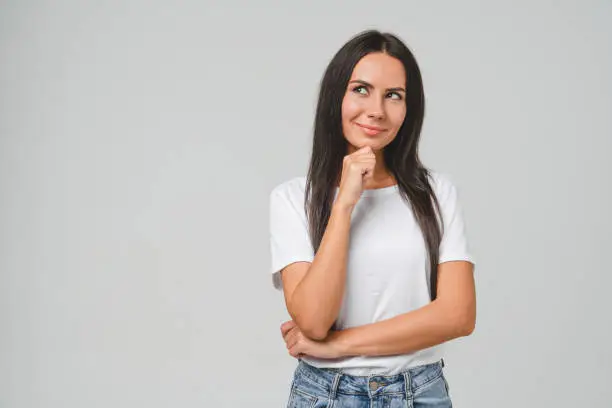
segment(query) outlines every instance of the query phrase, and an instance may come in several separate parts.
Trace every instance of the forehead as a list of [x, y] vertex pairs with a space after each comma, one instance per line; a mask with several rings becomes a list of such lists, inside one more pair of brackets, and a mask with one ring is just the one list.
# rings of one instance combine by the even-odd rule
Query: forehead
[[353, 70], [350, 80], [359, 79], [370, 83], [373, 85], [388, 88], [401, 86], [405, 86], [405, 71], [403, 65], [399, 60], [384, 53], [372, 53], [365, 56], [358, 62]]

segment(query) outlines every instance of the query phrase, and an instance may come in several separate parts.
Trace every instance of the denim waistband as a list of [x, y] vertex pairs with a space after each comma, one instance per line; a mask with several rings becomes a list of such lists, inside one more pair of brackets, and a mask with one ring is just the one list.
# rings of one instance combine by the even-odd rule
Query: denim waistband
[[403, 394], [409, 396], [414, 394], [416, 390], [441, 377], [445, 361], [441, 360], [433, 363], [412, 367], [398, 374], [392, 375], [381, 375], [373, 374], [365, 376], [356, 376], [343, 373], [340, 369], [328, 368], [319, 368], [300, 360], [295, 372], [294, 381], [307, 382], [311, 392], [323, 397], [335, 398], [336, 394], [342, 394], [372, 396], [384, 394]]

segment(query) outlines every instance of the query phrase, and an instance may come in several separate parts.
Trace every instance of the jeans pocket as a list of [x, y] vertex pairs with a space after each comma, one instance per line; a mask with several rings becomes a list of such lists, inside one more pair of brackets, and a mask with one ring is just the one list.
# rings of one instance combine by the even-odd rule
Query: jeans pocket
[[329, 391], [328, 387], [316, 380], [306, 375], [298, 368], [294, 373], [294, 377], [292, 382], [289, 400], [286, 408], [326, 408], [329, 404]]
[[286, 408], [312, 408], [314, 405], [315, 407], [318, 397], [307, 394], [293, 386], [291, 390], [288, 403]]
[[311, 395], [300, 389], [294, 386], [291, 391], [287, 408], [328, 408], [330, 402], [328, 398], [317, 396]]

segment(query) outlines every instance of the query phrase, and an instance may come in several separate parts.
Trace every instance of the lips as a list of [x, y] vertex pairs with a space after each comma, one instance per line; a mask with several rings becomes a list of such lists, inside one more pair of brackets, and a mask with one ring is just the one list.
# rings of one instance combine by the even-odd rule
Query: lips
[[380, 133], [386, 130], [386, 129], [380, 127], [362, 124], [355, 122], [355, 124], [361, 128], [366, 134], [371, 135], [375, 135]]

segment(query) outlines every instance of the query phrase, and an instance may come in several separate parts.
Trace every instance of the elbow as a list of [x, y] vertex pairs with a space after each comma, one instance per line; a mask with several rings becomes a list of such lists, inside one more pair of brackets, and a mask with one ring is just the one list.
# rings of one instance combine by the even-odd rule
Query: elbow
[[463, 322], [461, 329], [461, 335], [465, 337], [471, 335], [475, 329], [475, 320], [471, 319], [465, 319], [467, 320]]
[[319, 341], [323, 340], [327, 337], [328, 333], [327, 329], [323, 327], [310, 327], [302, 329], [300, 326], [300, 329], [305, 336], [310, 339]]
[[329, 328], [323, 325], [318, 322], [311, 321], [315, 319], [306, 319], [295, 316], [294, 320], [296, 324], [304, 336], [312, 340], [323, 340], [328, 336]]
[[475, 328], [475, 312], [472, 310], [463, 310], [455, 308], [450, 309], [446, 309], [446, 320], [448, 329], [452, 338], [464, 337], [472, 334]]
[[327, 336], [330, 329], [331, 325], [325, 325], [321, 316], [318, 316], [311, 313], [301, 313], [293, 308], [291, 304], [290, 304], [288, 309], [291, 316], [303, 335], [312, 340], [324, 340]]
[[466, 314], [455, 317], [453, 326], [456, 333], [457, 333], [457, 337], [465, 337], [471, 335], [475, 329], [475, 316], [471, 314], [467, 313]]
[[328, 334], [329, 328], [321, 324], [320, 320], [313, 317], [309, 318], [304, 318], [300, 316], [294, 316], [298, 319], [294, 319], [294, 320], [299, 328], [303, 335], [312, 340], [322, 340], [326, 338]]

